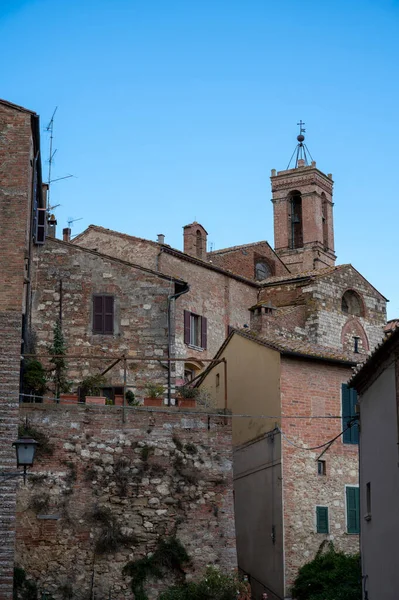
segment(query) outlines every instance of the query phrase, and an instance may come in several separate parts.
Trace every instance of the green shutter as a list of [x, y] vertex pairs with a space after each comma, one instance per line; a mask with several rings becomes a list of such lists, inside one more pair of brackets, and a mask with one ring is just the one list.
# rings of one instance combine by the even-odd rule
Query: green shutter
[[346, 494], [347, 516], [347, 533], [358, 534], [360, 531], [360, 504], [359, 487], [346, 487]]
[[322, 533], [327, 534], [329, 533], [328, 518], [328, 507], [317, 506], [316, 509], [317, 529], [317, 533]]
[[[352, 417], [356, 415], [355, 410], [355, 406], [357, 403], [357, 393], [355, 389], [349, 388], [346, 384], [342, 384], [342, 429], [345, 430], [350, 422]], [[358, 444], [359, 440], [359, 432], [358, 423], [354, 422], [351, 427], [344, 432], [343, 437], [343, 442], [350, 444]]]

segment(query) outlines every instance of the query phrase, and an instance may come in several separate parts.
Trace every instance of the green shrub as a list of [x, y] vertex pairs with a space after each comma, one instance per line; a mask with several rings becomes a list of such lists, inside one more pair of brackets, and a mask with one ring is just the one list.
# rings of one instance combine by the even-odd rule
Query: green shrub
[[185, 385], [177, 387], [177, 391], [178, 395], [182, 398], [187, 399], [197, 398], [199, 394], [199, 389], [185, 384]]
[[84, 396], [98, 396], [101, 392], [101, 388], [105, 386], [107, 382], [106, 378], [100, 374], [90, 376], [86, 377], [80, 384], [81, 394]]
[[184, 547], [178, 539], [174, 537], [164, 539], [160, 539], [154, 553], [150, 556], [146, 556], [138, 560], [127, 563], [123, 569], [123, 574], [132, 577], [131, 585], [135, 600], [147, 600], [148, 597], [144, 588], [146, 581], [150, 578], [163, 578], [164, 573], [177, 572], [184, 576], [182, 566], [190, 561], [190, 559]]
[[23, 374], [23, 389], [25, 394], [30, 394], [41, 397], [45, 394], [47, 388], [46, 377], [46, 372], [41, 362], [36, 359], [31, 358], [25, 360]]
[[203, 578], [196, 582], [184, 583], [180, 585], [170, 587], [169, 589], [159, 595], [159, 600], [237, 600], [237, 592], [245, 592], [245, 585], [241, 582], [235, 574], [225, 574], [214, 567], [209, 566], [207, 569]]
[[128, 405], [131, 406], [136, 406], [140, 405], [140, 401], [136, 400], [134, 392], [131, 390], [127, 390], [126, 393], [126, 400]]
[[323, 553], [324, 545], [322, 545], [315, 558], [300, 569], [292, 590], [292, 595], [298, 600], [361, 600], [362, 595], [361, 588], [361, 571], [359, 555], [348, 555], [341, 552], [336, 552], [331, 542], [327, 551]]

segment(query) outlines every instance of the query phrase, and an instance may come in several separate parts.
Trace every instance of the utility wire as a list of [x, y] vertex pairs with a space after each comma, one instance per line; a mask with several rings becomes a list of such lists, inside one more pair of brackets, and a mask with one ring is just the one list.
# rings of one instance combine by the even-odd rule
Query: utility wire
[[284, 439], [291, 445], [299, 449], [306, 450], [313, 450], [320, 449], [326, 446], [330, 445], [340, 437], [349, 429], [351, 428], [354, 423], [354, 421], [352, 421], [345, 429], [336, 436], [327, 442], [323, 444], [316, 446], [312, 447], [308, 447], [300, 446], [296, 444], [287, 438], [287, 437], [279, 427], [277, 427], [278, 430]]

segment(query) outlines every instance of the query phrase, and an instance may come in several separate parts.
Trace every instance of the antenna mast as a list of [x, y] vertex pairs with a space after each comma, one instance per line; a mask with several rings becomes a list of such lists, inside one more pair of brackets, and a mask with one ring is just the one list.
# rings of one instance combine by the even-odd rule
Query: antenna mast
[[47, 211], [49, 211], [50, 203], [50, 191], [51, 173], [53, 160], [56, 153], [57, 149], [53, 151], [53, 135], [54, 121], [54, 117], [59, 106], [56, 106], [50, 121], [47, 127], [46, 126], [46, 131], [50, 133], [49, 155], [48, 166], [48, 179], [47, 183], [49, 187], [48, 186], [47, 201]]

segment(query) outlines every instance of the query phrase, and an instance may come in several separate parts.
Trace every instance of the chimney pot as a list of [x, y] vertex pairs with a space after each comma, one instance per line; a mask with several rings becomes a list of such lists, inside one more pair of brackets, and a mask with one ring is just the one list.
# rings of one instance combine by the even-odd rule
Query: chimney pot
[[158, 234], [157, 238], [157, 242], [161, 244], [164, 244], [165, 242], [165, 235], [163, 234]]
[[64, 228], [63, 231], [63, 241], [68, 242], [70, 241], [71, 235], [71, 229], [69, 228]]

